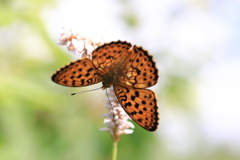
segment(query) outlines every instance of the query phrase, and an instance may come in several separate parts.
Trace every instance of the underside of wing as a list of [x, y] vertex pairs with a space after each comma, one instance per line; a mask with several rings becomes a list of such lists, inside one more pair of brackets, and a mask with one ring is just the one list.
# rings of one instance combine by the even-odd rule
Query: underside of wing
[[129, 86], [126, 86], [114, 85], [114, 91], [117, 98], [119, 102], [123, 108], [132, 119], [138, 124], [145, 129], [149, 131], [154, 131], [156, 130], [159, 123], [158, 108], [156, 98], [154, 92], [150, 90], [146, 89], [136, 89]]
[[82, 58], [67, 65], [59, 69], [52, 77], [52, 81], [53, 81], [58, 84], [65, 86], [74, 87], [88, 86], [89, 85], [95, 84], [102, 81], [102, 77], [97, 73], [95, 68], [90, 59], [86, 58]]

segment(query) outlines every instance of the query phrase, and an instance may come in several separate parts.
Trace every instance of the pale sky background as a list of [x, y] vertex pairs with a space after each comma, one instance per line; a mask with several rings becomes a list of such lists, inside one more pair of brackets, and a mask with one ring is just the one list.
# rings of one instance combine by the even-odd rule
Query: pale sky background
[[[201, 131], [205, 138], [211, 142], [209, 148], [219, 145], [223, 145], [227, 146], [234, 152], [238, 152], [240, 147], [240, 43], [240, 1], [236, 0], [220, 0], [204, 1], [196, 0], [192, 1], [188, 0], [177, 0], [159, 1], [151, 0], [145, 1], [133, 0], [131, 4], [140, 19], [140, 28], [130, 32], [119, 18], [122, 8], [117, 2], [104, 0], [100, 1], [96, 0], [81, 1], [77, 0], [62, 1], [56, 8], [46, 9], [43, 15], [47, 25], [49, 32], [57, 42], [62, 27], [77, 29], [84, 35], [90, 36], [103, 37], [109, 41], [121, 39], [129, 41], [145, 47], [150, 53], [154, 54], [159, 50], [167, 50], [173, 54], [187, 61], [201, 63], [200, 74], [192, 82], [197, 92], [197, 102], [196, 110], [199, 116], [196, 124], [193, 122], [189, 122], [190, 117], [186, 117], [186, 114], [179, 110], [168, 109], [166, 106], [160, 109], [162, 121], [158, 132], [159, 136], [164, 137], [165, 144], [172, 150], [180, 154], [190, 153], [196, 143], [200, 141], [195, 139], [194, 135]], [[161, 59], [157, 59], [158, 67], [161, 72]]]

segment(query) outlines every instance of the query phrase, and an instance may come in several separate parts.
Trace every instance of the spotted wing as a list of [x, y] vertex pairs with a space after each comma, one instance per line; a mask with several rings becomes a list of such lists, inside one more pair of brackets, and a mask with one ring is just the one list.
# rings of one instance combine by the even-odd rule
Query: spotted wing
[[131, 56], [129, 62], [126, 66], [126, 74], [125, 72], [124, 76], [120, 77], [120, 81], [135, 88], [146, 88], [155, 85], [157, 82], [159, 77], [158, 72], [158, 70], [152, 56], [148, 53], [149, 52], [145, 50], [141, 47], [135, 46], [130, 50], [131, 52]]
[[121, 63], [123, 57], [128, 57], [125, 55], [129, 52], [128, 51], [132, 46], [132, 44], [125, 41], [112, 41], [114, 42], [107, 43], [95, 49], [92, 54], [92, 61], [95, 67], [104, 74], [107, 73], [111, 72], [111, 70], [120, 70], [123, 69], [118, 67], [120, 67], [119, 62]]
[[95, 84], [101, 81], [102, 81], [102, 77], [97, 73], [95, 68], [91, 61], [87, 58], [82, 58], [67, 65], [59, 69], [52, 77], [52, 81], [53, 81], [58, 84], [66, 86], [75, 87], [87, 86], [90, 85]]
[[123, 108], [132, 119], [138, 124], [145, 129], [149, 131], [155, 131], [157, 128], [159, 119], [158, 114], [158, 108], [156, 98], [154, 92], [150, 90], [146, 89], [136, 89], [126, 85], [124, 86], [119, 85], [115, 85], [113, 86], [115, 94], [119, 102]]

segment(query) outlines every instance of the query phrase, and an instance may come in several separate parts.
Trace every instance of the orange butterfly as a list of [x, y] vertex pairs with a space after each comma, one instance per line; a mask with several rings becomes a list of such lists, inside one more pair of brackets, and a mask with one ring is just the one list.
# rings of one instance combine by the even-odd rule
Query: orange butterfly
[[116, 97], [123, 108], [132, 119], [143, 128], [149, 131], [155, 131], [157, 128], [159, 120], [157, 102], [154, 92], [145, 88], [155, 85], [159, 79], [158, 71], [153, 60], [153, 57], [145, 50], [142, 47], [134, 46], [130, 43], [125, 41], [115, 41], [113, 42], [107, 43], [95, 49], [92, 53], [92, 60], [86, 57], [75, 61], [61, 68], [52, 76], [52, 80], [56, 83], [61, 85], [73, 87], [79, 87], [86, 86], [102, 82], [102, 89], [105, 89], [111, 86], [113, 86]]

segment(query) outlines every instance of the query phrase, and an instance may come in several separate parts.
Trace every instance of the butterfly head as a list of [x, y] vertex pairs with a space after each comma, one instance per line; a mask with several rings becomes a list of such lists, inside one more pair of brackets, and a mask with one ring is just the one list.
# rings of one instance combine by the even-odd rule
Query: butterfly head
[[104, 81], [106, 80], [102, 81], [102, 86], [103, 84], [102, 88], [103, 90], [112, 86], [113, 84], [108, 80]]

